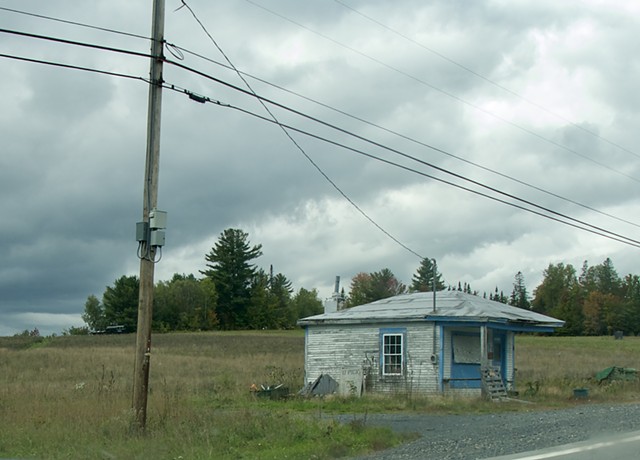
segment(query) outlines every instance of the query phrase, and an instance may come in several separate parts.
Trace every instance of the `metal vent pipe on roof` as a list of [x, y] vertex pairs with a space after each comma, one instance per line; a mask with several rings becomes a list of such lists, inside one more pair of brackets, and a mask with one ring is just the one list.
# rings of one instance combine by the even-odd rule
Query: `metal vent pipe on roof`
[[432, 280], [433, 300], [433, 311], [435, 314], [436, 310], [436, 260], [431, 258], [432, 262]]

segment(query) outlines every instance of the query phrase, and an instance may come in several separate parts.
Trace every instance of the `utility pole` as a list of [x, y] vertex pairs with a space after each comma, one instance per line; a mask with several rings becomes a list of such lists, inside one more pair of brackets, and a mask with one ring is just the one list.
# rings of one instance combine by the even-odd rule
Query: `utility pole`
[[146, 427], [147, 403], [151, 346], [151, 329], [154, 281], [154, 268], [157, 246], [152, 244], [149, 230], [150, 213], [157, 206], [160, 141], [161, 102], [164, 32], [165, 0], [153, 0], [151, 60], [150, 67], [150, 82], [148, 104], [147, 143], [143, 200], [143, 221], [146, 225], [139, 249], [140, 259], [140, 279], [137, 330], [135, 358], [133, 400], [132, 405], [135, 415], [136, 428], [140, 431], [144, 431]]

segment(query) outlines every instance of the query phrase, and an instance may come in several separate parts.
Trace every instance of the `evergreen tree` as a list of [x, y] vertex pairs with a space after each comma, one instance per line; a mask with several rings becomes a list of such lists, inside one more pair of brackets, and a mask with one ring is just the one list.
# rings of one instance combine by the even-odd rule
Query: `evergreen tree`
[[526, 286], [524, 281], [524, 277], [521, 271], [518, 271], [514, 278], [513, 289], [512, 293], [509, 300], [510, 305], [525, 309], [530, 309], [531, 307], [528, 297]]
[[555, 265], [551, 263], [543, 273], [543, 279], [540, 285], [534, 291], [533, 299], [531, 304], [534, 311], [544, 314], [550, 314], [561, 305], [569, 301], [572, 289], [578, 282], [575, 269], [571, 264], [565, 266], [562, 262]]
[[249, 326], [249, 320], [247, 316], [247, 309], [251, 302], [251, 284], [256, 272], [256, 267], [249, 262], [262, 255], [261, 245], [251, 246], [248, 240], [248, 234], [238, 229], [225, 229], [209, 253], [205, 256], [207, 269], [200, 272], [214, 282], [218, 296], [216, 310], [221, 329], [241, 329]]
[[508, 300], [506, 296], [504, 295], [503, 291], [499, 291], [497, 285], [495, 289], [495, 293], [492, 298], [490, 295], [490, 300], [491, 300], [502, 303], [507, 304]]
[[252, 329], [273, 329], [272, 314], [271, 310], [272, 306], [271, 298], [271, 294], [269, 290], [269, 277], [263, 269], [257, 270], [250, 283], [250, 300], [247, 308], [246, 317], [246, 327]]
[[108, 286], [104, 292], [102, 301], [107, 325], [124, 325], [127, 332], [132, 332], [137, 330], [137, 319], [139, 296], [139, 280], [137, 276], [122, 276], [114, 282], [114, 286]]
[[291, 304], [291, 295], [293, 292], [292, 283], [283, 274], [279, 273], [270, 280], [271, 321], [272, 323], [272, 328], [283, 329], [292, 328], [295, 324], [296, 319]]
[[606, 258], [601, 265], [589, 267], [585, 260], [579, 280], [582, 288], [584, 330], [585, 334], [594, 335], [609, 334], [616, 330], [621, 330], [627, 332], [633, 327], [634, 319], [629, 311], [630, 303], [626, 300], [627, 289], [617, 273], [610, 258]]
[[598, 291], [603, 292], [601, 293], [617, 296], [621, 295], [621, 281], [617, 272], [614, 267], [610, 258], [606, 258], [601, 265], [595, 267], [596, 272], [597, 286]]
[[[555, 265], [551, 263], [543, 273], [543, 279], [541, 283], [534, 291], [531, 307], [534, 311], [552, 316], [565, 321], [565, 326], [557, 332], [561, 334], [572, 335], [579, 335], [583, 334], [584, 317], [583, 304], [584, 292], [576, 274], [574, 267], [570, 264], [559, 263]], [[586, 280], [587, 271], [584, 264], [580, 280]]]
[[370, 302], [381, 299], [403, 294], [407, 292], [406, 286], [398, 280], [389, 268], [384, 268], [380, 271], [371, 273], [371, 291], [370, 295], [372, 299]]
[[436, 291], [445, 289], [445, 284], [442, 279], [442, 275], [437, 271], [437, 264], [434, 259], [423, 258], [417, 270], [412, 279], [412, 283], [410, 288], [411, 292], [430, 292], [433, 290], [434, 272], [435, 269], [435, 287]]

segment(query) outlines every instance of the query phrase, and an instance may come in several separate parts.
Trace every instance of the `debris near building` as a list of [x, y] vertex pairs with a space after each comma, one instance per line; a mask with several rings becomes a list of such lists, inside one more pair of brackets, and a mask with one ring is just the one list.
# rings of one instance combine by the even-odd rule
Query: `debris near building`
[[614, 366], [605, 369], [597, 373], [595, 377], [596, 380], [599, 384], [608, 383], [615, 381], [637, 381], [637, 370], [634, 368], [630, 368], [618, 367]]

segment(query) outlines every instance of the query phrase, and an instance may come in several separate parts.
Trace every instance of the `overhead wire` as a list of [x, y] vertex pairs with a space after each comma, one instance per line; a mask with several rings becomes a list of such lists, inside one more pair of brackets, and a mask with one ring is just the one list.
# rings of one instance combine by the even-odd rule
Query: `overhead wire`
[[[484, 187], [495, 192], [559, 216], [587, 226], [592, 229], [585, 228], [538, 212], [482, 193], [429, 175], [426, 176], [448, 184], [501, 202], [586, 231], [634, 246], [640, 244], [638, 241], [564, 215], [493, 188], [443, 169], [391, 148], [310, 116], [258, 95], [251, 88], [250, 92], [179, 63], [164, 59], [167, 63], [172, 64], [212, 80], [256, 98], [263, 103], [268, 103], [332, 128], [361, 140], [403, 156], [461, 179], [469, 181], [478, 186]], [[136, 79], [150, 83], [148, 79], [131, 75], [91, 68], [5, 54], [0, 54], [0, 57], [15, 59], [31, 62], [105, 74], [112, 76]], [[15, 33], [33, 38], [45, 39], [63, 43], [128, 54], [145, 57], [152, 57], [145, 54], [116, 48], [38, 35], [0, 29], [0, 32]], [[338, 145], [351, 150], [358, 151], [352, 148], [301, 130], [292, 126], [282, 124], [274, 116], [270, 119], [246, 111], [246, 113], [259, 117], [278, 125], [284, 130], [288, 129]], [[426, 174], [417, 171], [371, 155], [364, 152], [360, 153], [383, 162], [424, 175]], [[429, 147], [441, 152], [446, 151], [430, 146]], [[220, 104], [235, 109], [228, 104]], [[212, 102], [207, 97], [207, 102]]]
[[117, 77], [138, 80], [140, 80], [146, 83], [150, 83], [149, 79], [144, 77], [110, 71], [75, 65], [40, 59], [30, 58], [27, 57], [0, 53], [0, 57], [21, 61], [69, 69], [83, 71]]
[[413, 75], [341, 42], [285, 16], [264, 6], [259, 4], [252, 0], [244, 0], [248, 3], [273, 15], [293, 24], [318, 36], [365, 58], [377, 64], [402, 75], [420, 84], [428, 87], [444, 95], [485, 114], [541, 140], [592, 163], [635, 182], [640, 183], [640, 179], [594, 159], [565, 145], [544, 136], [534, 131], [462, 98], [454, 94]]
[[191, 7], [187, 4], [185, 0], [181, 0], [182, 4], [176, 11], [184, 7], [186, 7], [193, 17], [228, 63], [248, 88], [251, 94], [255, 96], [265, 110], [276, 124], [281, 128], [283, 132], [299, 151], [333, 188], [366, 219], [386, 236], [403, 248], [420, 259], [425, 258], [417, 252], [406, 245], [384, 228], [350, 198], [324, 171], [309, 155], [284, 127], [265, 103], [256, 93], [243, 75], [232, 62], [197, 16]]
[[[569, 119], [527, 98], [503, 85], [500, 84], [480, 73], [462, 64], [410, 37], [395, 29], [347, 4], [340, 0], [333, 0], [337, 3], [347, 9], [412, 43], [500, 89], [537, 108], [607, 143], [639, 158], [639, 154]], [[51, 16], [10, 8], [0, 6], [0, 10], [81, 27], [137, 38], [147, 40], [152, 40], [148, 36], [90, 24], [77, 21], [73, 21]], [[283, 16], [279, 16], [303, 28], [304, 26], [288, 19]], [[261, 6], [252, 2], [248, 2], [256, 6]], [[270, 10], [266, 10], [273, 14], [277, 14]], [[307, 28], [311, 32], [315, 32]]]
[[[232, 109], [270, 123], [279, 125], [284, 128], [344, 149], [389, 165], [445, 184], [459, 189], [539, 216], [569, 226], [631, 246], [640, 248], [640, 241], [606, 230], [552, 210], [530, 203], [535, 207], [549, 212], [554, 215], [543, 214], [544, 212], [529, 208], [483, 192], [433, 175], [392, 161], [372, 154], [365, 151], [296, 127], [276, 121], [271, 118], [237, 106], [200, 96], [205, 102], [209, 102], [219, 106]], [[189, 91], [181, 89], [172, 85], [165, 84], [165, 88], [189, 95]], [[516, 201], [522, 201], [515, 197]]]
[[147, 58], [153, 58], [152, 54], [119, 48], [91, 43], [55, 37], [48, 35], [43, 35], [9, 29], [0, 28], [0, 33], [4, 33], [47, 41], [64, 44], [112, 52]]
[[[265, 97], [239, 87], [233, 84], [180, 63], [170, 60], [166, 60], [165, 62], [196, 74], [244, 94], [261, 100], [264, 102], [287, 111], [296, 115], [337, 131], [359, 140], [377, 147], [436, 170], [440, 172], [470, 183], [493, 192], [545, 211], [582, 224], [598, 230], [606, 232], [621, 238], [636, 242], [635, 240], [581, 221], [532, 202], [469, 178], [408, 154], [399, 150], [370, 139], [328, 122], [312, 116]], [[431, 146], [432, 149], [444, 152], [444, 150], [436, 147]], [[276, 119], [275, 124], [279, 123]]]
[[80, 22], [68, 20], [40, 14], [0, 6], [0, 10], [48, 20], [67, 24], [102, 31], [121, 35], [140, 39], [151, 40], [150, 37], [138, 34], [118, 30], [110, 28], [102, 27]]
[[[246, 76], [324, 107], [346, 116], [428, 148], [432, 148], [432, 146], [402, 134], [348, 113], [318, 101], [269, 82], [242, 71], [234, 67], [226, 55], [209, 34], [210, 38], [230, 65], [226, 65], [199, 54], [178, 46], [166, 43], [168, 49], [177, 59], [183, 59], [182, 51], [224, 67], [232, 69], [237, 72], [246, 84], [250, 87], [244, 78]], [[486, 171], [586, 209], [639, 228], [638, 224], [565, 197], [469, 160], [446, 151], [439, 152]], [[150, 55], [121, 49], [33, 34], [5, 29], [0, 29], [1, 32], [54, 41], [62, 43], [124, 53], [144, 57], [150, 57]], [[93, 72], [120, 77], [138, 79], [148, 82], [148, 79], [115, 72], [111, 72], [79, 66], [66, 65], [35, 59], [30, 59], [13, 55], [3, 54], [2, 57]], [[150, 40], [148, 37], [96, 26], [8, 8], [0, 7], [0, 10], [4, 10], [74, 25]], [[401, 33], [360, 12], [338, 0], [333, 0], [343, 6], [395, 33], [413, 42], [413, 40]], [[415, 41], [415, 43], [475, 75], [499, 86], [500, 85], [466, 67]], [[207, 34], [206, 27], [196, 18]], [[506, 91], [511, 92], [508, 88], [502, 88]], [[512, 94], [519, 96], [516, 92]]]
[[[483, 170], [537, 191], [596, 213], [627, 224], [640, 228], [640, 224], [631, 221], [597, 209], [573, 199], [565, 197], [561, 195], [512, 176], [459, 156], [450, 152], [440, 151], [439, 153]], [[246, 72], [237, 70], [244, 76], [305, 100], [362, 123], [376, 128], [421, 146], [432, 149], [432, 146], [426, 143], [358, 116], [354, 115], [325, 103], [286, 88]], [[230, 70], [233, 70], [230, 66], [188, 49], [171, 43], [172, 47], [188, 54]]]
[[392, 33], [414, 44], [436, 56], [450, 63], [501, 90], [538, 109], [567, 123], [573, 127], [640, 159], [640, 154], [639, 154], [595, 132], [532, 100], [478, 72], [469, 67], [422, 43], [376, 19], [364, 13], [340, 0], [333, 1], [369, 21], [374, 23]]

